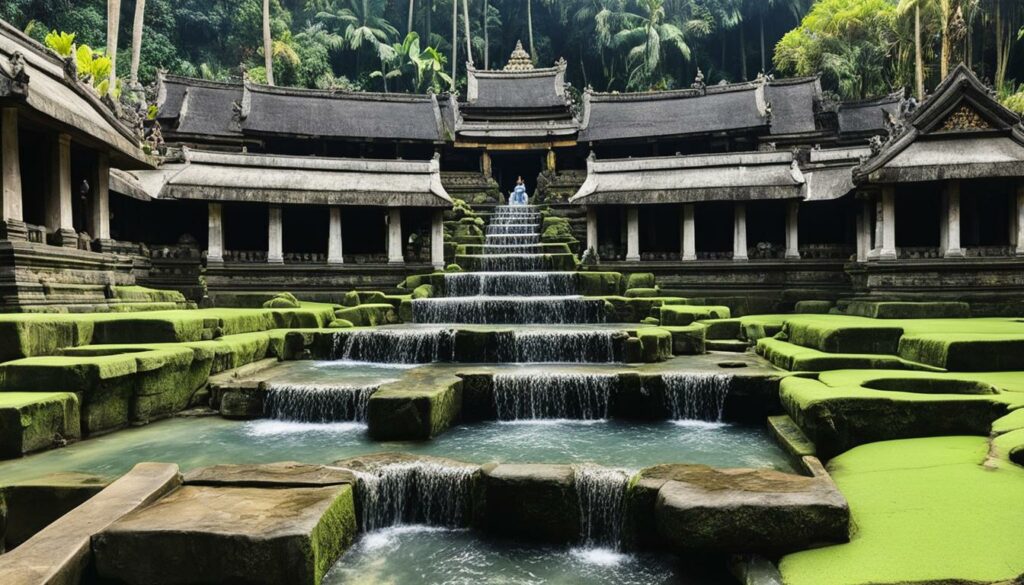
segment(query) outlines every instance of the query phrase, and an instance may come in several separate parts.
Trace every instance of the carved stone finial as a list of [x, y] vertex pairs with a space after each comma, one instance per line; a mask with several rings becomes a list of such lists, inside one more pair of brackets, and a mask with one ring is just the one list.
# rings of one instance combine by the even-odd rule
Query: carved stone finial
[[25, 60], [23, 55], [20, 51], [16, 51], [11, 54], [10, 61], [11, 71], [10, 81], [5, 83], [5, 85], [9, 84], [10, 93], [23, 96], [27, 95], [28, 89], [29, 76], [26, 70]]
[[516, 46], [510, 57], [508, 63], [502, 68], [506, 71], [525, 71], [534, 69], [533, 63], [530, 55], [523, 48], [521, 41], [517, 41]]
[[698, 67], [696, 75], [693, 83], [692, 83], [690, 88], [703, 91], [706, 87], [705, 82], [705, 77], [701, 69]]

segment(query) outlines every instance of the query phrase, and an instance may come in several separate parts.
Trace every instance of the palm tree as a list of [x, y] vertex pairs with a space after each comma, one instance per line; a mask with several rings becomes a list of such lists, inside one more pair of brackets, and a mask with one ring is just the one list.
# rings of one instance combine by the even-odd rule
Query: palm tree
[[452, 58], [451, 89], [454, 94], [457, 74], [457, 68], [458, 38], [457, 40], [458, 16], [457, 12], [458, 4], [458, 0], [452, 0], [452, 33], [451, 40]]
[[922, 41], [921, 16], [922, 6], [935, 1], [933, 0], [900, 0], [897, 8], [897, 12], [901, 17], [913, 10], [914, 16], [915, 71], [915, 90], [918, 100], [924, 100], [924, 66]]
[[347, 7], [339, 8], [333, 1], [328, 9], [317, 14], [316, 18], [321, 21], [345, 26], [341, 34], [349, 49], [356, 53], [356, 72], [361, 71], [360, 56], [365, 49], [370, 49], [382, 63], [387, 60], [393, 58], [394, 51], [389, 42], [398, 36], [398, 30], [384, 17], [387, 6], [386, 0], [349, 0]]
[[640, 0], [639, 4], [643, 15], [630, 15], [627, 20], [632, 21], [633, 27], [622, 30], [614, 35], [614, 45], [626, 50], [627, 62], [631, 67], [627, 87], [644, 89], [650, 86], [659, 72], [664, 58], [670, 49], [687, 61], [690, 57], [690, 49], [686, 42], [682, 28], [665, 20], [664, 0]]
[[265, 68], [265, 72], [267, 83], [272, 86], [274, 85], [273, 68], [273, 53], [271, 32], [270, 9], [270, 0], [263, 0], [262, 9], [262, 23], [263, 45]]
[[409, 0], [408, 10], [407, 27], [407, 35], [413, 31], [414, 17], [415, 4], [415, 0]]
[[532, 9], [532, 0], [527, 0], [527, 10], [528, 32], [528, 38], [529, 42], [531, 59], [536, 60], [536, 51], [534, 41]]
[[137, 86], [138, 82], [138, 74], [141, 52], [141, 46], [143, 31], [143, 25], [145, 5], [145, 0], [136, 0], [132, 34], [132, 52], [129, 79], [129, 85], [133, 88]]
[[109, 86], [108, 84], [109, 91], [113, 92], [115, 88], [116, 78], [116, 59], [120, 10], [120, 0], [108, 0], [107, 5], [107, 55], [110, 59]]
[[465, 36], [467, 56], [466, 55], [467, 63], [473, 64], [472, 49], [471, 30], [470, 25], [468, 5], [468, 0], [462, 0], [464, 20], [465, 30]]

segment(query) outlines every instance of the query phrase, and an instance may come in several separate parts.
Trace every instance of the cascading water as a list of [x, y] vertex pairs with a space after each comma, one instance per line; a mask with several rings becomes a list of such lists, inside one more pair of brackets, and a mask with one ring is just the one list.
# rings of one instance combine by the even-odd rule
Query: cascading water
[[506, 421], [552, 419], [571, 419], [594, 420], [607, 418], [612, 394], [618, 383], [618, 376], [613, 374], [555, 373], [538, 372], [527, 374], [497, 374], [493, 376], [492, 390], [498, 419]]
[[526, 297], [522, 298], [478, 296], [416, 299], [411, 301], [414, 323], [515, 324], [570, 324], [603, 323], [606, 318], [604, 300], [579, 297]]
[[554, 264], [551, 255], [536, 253], [495, 253], [490, 251], [489, 247], [485, 245], [485, 253], [464, 255], [460, 256], [461, 261], [466, 264], [465, 268], [474, 271], [541, 271], [550, 270]]
[[511, 341], [500, 348], [499, 358], [504, 362], [530, 363], [541, 362], [584, 363], [609, 363], [622, 361], [623, 344], [627, 336], [622, 332], [610, 330], [527, 330], [514, 332]]
[[577, 293], [576, 273], [572, 272], [474, 272], [448, 273], [444, 275], [446, 297], [489, 296], [569, 296]]
[[287, 421], [317, 423], [340, 422], [365, 422], [367, 418], [367, 410], [370, 396], [378, 389], [377, 385], [360, 387], [351, 386], [311, 385], [294, 385], [269, 383], [264, 401], [264, 414], [269, 418]]
[[357, 497], [359, 502], [360, 524], [364, 532], [402, 524], [424, 524], [456, 528], [467, 525], [475, 467], [450, 465], [428, 461], [412, 461], [383, 465], [370, 471], [357, 471]]
[[621, 549], [624, 501], [630, 473], [624, 470], [588, 465], [574, 466], [574, 482], [576, 487], [581, 521], [580, 541], [585, 547]]
[[334, 339], [333, 358], [338, 359], [384, 363], [429, 363], [443, 361], [454, 361], [454, 330], [449, 328], [427, 328], [405, 329], [371, 328], [349, 331], [342, 330], [335, 333]]
[[666, 373], [661, 376], [665, 387], [664, 397], [666, 406], [672, 420], [694, 420], [710, 422], [722, 422], [725, 401], [733, 380], [733, 375], [717, 373], [684, 372], [682, 373]]

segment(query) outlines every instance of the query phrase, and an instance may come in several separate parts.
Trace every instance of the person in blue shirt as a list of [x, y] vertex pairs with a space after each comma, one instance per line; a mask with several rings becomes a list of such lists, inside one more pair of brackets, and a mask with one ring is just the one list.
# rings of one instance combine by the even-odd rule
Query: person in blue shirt
[[510, 197], [510, 203], [513, 205], [526, 205], [528, 201], [526, 190], [522, 177], [520, 175], [517, 179], [516, 185]]

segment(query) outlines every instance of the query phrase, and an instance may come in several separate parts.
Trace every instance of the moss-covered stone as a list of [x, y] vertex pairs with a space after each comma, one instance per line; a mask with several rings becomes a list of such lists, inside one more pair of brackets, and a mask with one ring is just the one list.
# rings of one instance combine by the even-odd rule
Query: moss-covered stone
[[903, 329], [898, 326], [884, 325], [875, 320], [854, 318], [832, 315], [807, 315], [786, 320], [783, 329], [791, 343], [820, 350], [829, 353], [878, 354], [893, 355], [897, 353], [900, 338], [903, 334]]
[[667, 330], [657, 327], [645, 327], [637, 330], [637, 336], [641, 343], [642, 353], [642, 361], [646, 363], [653, 363], [665, 361], [672, 358], [673, 352], [673, 338], [671, 333]]
[[67, 392], [0, 392], [0, 458], [15, 458], [29, 453], [62, 445], [67, 441], [73, 441], [81, 438], [80, 407], [77, 395]]
[[417, 287], [413, 290], [411, 299], [429, 298], [433, 296], [434, 292], [433, 286], [429, 284], [425, 284]]
[[297, 308], [301, 305], [294, 296], [289, 293], [281, 293], [263, 303], [262, 307], [271, 309], [278, 308]]
[[904, 302], [882, 301], [851, 301], [844, 311], [849, 315], [880, 319], [927, 319], [950, 318], [966, 318], [970, 316], [970, 304], [963, 302]]
[[573, 469], [568, 465], [540, 465], [502, 464], [489, 469], [485, 467], [483, 479], [486, 505], [485, 528], [489, 533], [509, 537], [527, 538], [533, 541], [567, 544], [577, 542], [580, 534], [580, 514]]
[[874, 354], [827, 353], [816, 349], [799, 346], [776, 338], [762, 338], [757, 341], [756, 352], [778, 367], [793, 371], [816, 372], [847, 369], [932, 370], [929, 366], [906, 360], [898, 356]]
[[136, 285], [111, 286], [114, 298], [125, 302], [138, 303], [171, 303], [183, 305], [188, 301], [180, 291], [172, 290], [154, 289]]
[[394, 324], [399, 322], [399, 316], [391, 304], [384, 303], [382, 304], [361, 304], [356, 307], [345, 308], [335, 312], [336, 319], [344, 319], [356, 326], [376, 326], [381, 325]]
[[358, 291], [349, 291], [344, 297], [342, 302], [343, 306], [348, 307], [357, 307], [360, 303], [360, 299]]
[[629, 298], [652, 298], [660, 296], [660, 289], [656, 288], [633, 288], [625, 291], [625, 296]]
[[351, 328], [355, 325], [350, 321], [343, 319], [335, 319], [328, 324], [328, 328]]
[[672, 338], [672, 353], [675, 355], [700, 355], [706, 353], [705, 336], [706, 328], [698, 322], [687, 326], [662, 326], [661, 328], [669, 332]]
[[368, 433], [374, 440], [426, 440], [444, 432], [460, 417], [462, 384], [459, 377], [432, 372], [412, 371], [401, 380], [383, 385], [370, 396], [367, 415]]
[[685, 305], [690, 304], [688, 299], [675, 297], [639, 298], [629, 298], [621, 296], [601, 296], [606, 302], [610, 303], [612, 312], [608, 320], [609, 322], [630, 323], [639, 323], [645, 318], [650, 316], [659, 317], [660, 313], [656, 309], [664, 305], [675, 304]]
[[70, 315], [32, 314], [9, 314], [0, 316], [0, 362], [29, 357], [52, 354], [65, 347], [73, 347], [90, 343], [93, 335], [93, 322], [88, 319]]
[[833, 301], [823, 300], [803, 300], [795, 303], [794, 312], [798, 314], [828, 314], [834, 306]]
[[577, 273], [577, 290], [579, 294], [590, 296], [598, 296], [617, 295], [621, 294], [624, 289], [623, 278], [621, 273], [613, 272], [599, 272], [586, 271]]
[[649, 289], [656, 288], [656, 283], [654, 273], [632, 273], [628, 275], [625, 286], [626, 290], [635, 289]]
[[671, 326], [686, 326], [691, 324], [698, 320], [711, 319], [726, 319], [730, 317], [729, 308], [724, 306], [708, 306], [678, 305], [675, 304], [671, 305], [661, 305], [659, 312], [659, 316], [662, 325]]
[[1024, 334], [974, 333], [957, 333], [943, 332], [904, 335], [899, 341], [898, 355], [906, 359], [953, 371], [1024, 371]]

